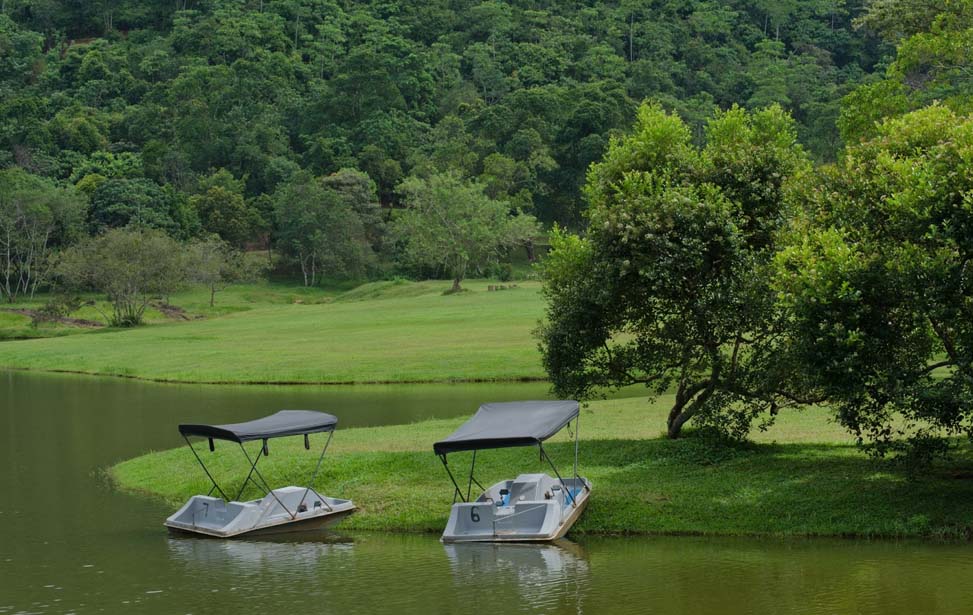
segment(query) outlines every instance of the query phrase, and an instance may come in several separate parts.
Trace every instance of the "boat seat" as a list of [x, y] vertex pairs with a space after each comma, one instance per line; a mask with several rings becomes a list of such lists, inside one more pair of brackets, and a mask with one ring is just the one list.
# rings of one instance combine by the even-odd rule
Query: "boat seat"
[[524, 475], [525, 480], [515, 480], [510, 488], [509, 502], [514, 505], [518, 502], [522, 501], [535, 501], [543, 499], [542, 495], [540, 492], [541, 481], [538, 475]]

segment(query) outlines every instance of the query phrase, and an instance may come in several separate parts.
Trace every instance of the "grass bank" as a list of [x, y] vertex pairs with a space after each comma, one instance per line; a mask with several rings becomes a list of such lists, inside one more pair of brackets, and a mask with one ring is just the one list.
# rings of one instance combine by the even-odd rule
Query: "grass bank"
[[[544, 377], [531, 331], [542, 314], [543, 306], [537, 282], [520, 282], [516, 288], [490, 293], [487, 286], [496, 282], [465, 281], [466, 293], [442, 295], [449, 282], [380, 282], [349, 290], [310, 290], [261, 285], [236, 287], [218, 295], [216, 307], [208, 307], [208, 293], [201, 289], [175, 295], [169, 301], [183, 309], [187, 317], [174, 319], [154, 309], [149, 315], [150, 325], [129, 330], [91, 329], [60, 337], [11, 341], [0, 344], [0, 368], [58, 371], [131, 377], [162, 381], [226, 383], [344, 383], [538, 379]], [[86, 308], [80, 318], [95, 318], [92, 308]], [[27, 317], [9, 314], [3, 318], [30, 321]]]
[[[829, 422], [823, 409], [786, 414], [768, 432], [757, 434], [754, 443], [737, 447], [716, 446], [694, 436], [673, 442], [659, 437], [668, 399], [648, 405], [643, 398], [595, 402], [581, 414], [582, 472], [594, 482], [591, 505], [573, 531], [583, 533], [647, 533], [732, 535], [911, 536], [969, 538], [973, 529], [973, 464], [968, 456], [914, 481], [891, 463], [872, 460], [856, 449], [845, 432]], [[451, 500], [451, 486], [430, 445], [463, 422], [459, 419], [429, 421], [407, 425], [339, 430], [317, 486], [330, 495], [354, 499], [361, 511], [343, 523], [346, 528], [399, 531], [442, 531]], [[186, 448], [152, 453], [116, 465], [109, 473], [120, 488], [161, 498], [174, 508], [194, 493], [205, 493], [210, 486]], [[303, 442], [298, 438], [271, 442], [271, 455], [260, 463], [269, 481], [276, 484], [290, 483], [311, 472], [317, 454], [303, 450]], [[533, 448], [487, 451], [477, 457], [478, 479], [486, 486], [520, 471], [546, 471]], [[238, 488], [246, 469], [239, 450], [225, 442], [213, 453], [201, 452], [219, 480]], [[547, 448], [567, 471], [574, 445], [563, 431]], [[469, 463], [469, 455], [459, 454], [449, 457], [460, 474]]]

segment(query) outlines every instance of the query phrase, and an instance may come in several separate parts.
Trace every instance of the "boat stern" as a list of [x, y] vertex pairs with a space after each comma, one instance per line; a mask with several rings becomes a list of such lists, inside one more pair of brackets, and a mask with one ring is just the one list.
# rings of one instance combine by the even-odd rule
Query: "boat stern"
[[245, 502], [226, 502], [219, 498], [198, 495], [193, 497], [181, 508], [165, 521], [165, 525], [172, 530], [225, 538], [246, 534], [260, 533], [265, 534], [311, 529], [333, 524], [356, 511], [353, 501], [319, 495], [316, 491], [300, 487], [289, 486], [273, 490], [261, 499]]
[[511, 481], [501, 482], [487, 490], [477, 501], [456, 503], [451, 508], [450, 517], [442, 537], [442, 542], [511, 541], [548, 541], [561, 537], [569, 530], [585, 507], [590, 490], [590, 483], [582, 478], [562, 481], [543, 474], [523, 474]]
[[545, 540], [556, 533], [561, 518], [555, 502], [547, 502], [520, 502], [512, 506], [499, 507], [489, 502], [456, 503], [452, 507], [450, 517], [442, 537], [443, 542], [491, 541], [500, 540]]

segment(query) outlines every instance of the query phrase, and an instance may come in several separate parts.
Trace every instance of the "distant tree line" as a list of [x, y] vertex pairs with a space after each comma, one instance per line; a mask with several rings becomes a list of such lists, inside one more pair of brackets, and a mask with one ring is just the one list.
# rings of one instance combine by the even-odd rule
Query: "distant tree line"
[[[630, 124], [638, 102], [649, 96], [685, 119], [692, 143], [702, 143], [704, 120], [716, 109], [740, 102], [756, 107], [780, 104], [795, 118], [797, 136], [818, 159], [832, 159], [840, 140], [835, 126], [841, 96], [867, 77], [890, 45], [853, 24], [860, 0], [796, 3], [777, 0], [609, 2], [355, 2], [327, 0], [180, 0], [169, 2], [38, 0], [4, 0], [0, 5], [0, 221], [3, 295], [10, 301], [43, 287], [69, 270], [58, 265], [66, 248], [78, 244], [90, 250], [112, 230], [129, 229], [148, 250], [158, 231], [178, 242], [183, 253], [207, 260], [255, 248], [267, 249], [269, 263], [311, 286], [329, 278], [430, 274], [452, 278], [456, 290], [465, 276], [483, 272], [540, 233], [540, 224], [583, 225], [582, 185], [587, 167], [602, 156], [611, 138]], [[216, 238], [226, 245], [202, 251], [186, 247]], [[135, 309], [116, 321], [137, 321]]]

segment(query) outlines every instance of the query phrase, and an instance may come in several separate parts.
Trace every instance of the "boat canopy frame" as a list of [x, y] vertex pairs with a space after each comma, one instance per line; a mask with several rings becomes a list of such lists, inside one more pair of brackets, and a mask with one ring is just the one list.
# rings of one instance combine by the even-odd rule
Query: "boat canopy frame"
[[[227, 503], [231, 501], [226, 492], [214, 478], [192, 443], [190, 437], [207, 438], [210, 452], [216, 451], [214, 440], [223, 440], [237, 443], [249, 464], [249, 471], [233, 501], [238, 501], [249, 483], [273, 497], [292, 519], [296, 519], [309, 493], [313, 491], [325, 507], [332, 509], [325, 498], [312, 487], [321, 468], [324, 457], [333, 437], [338, 420], [335, 416], [322, 412], [306, 410], [283, 410], [274, 414], [248, 422], [219, 425], [195, 424], [179, 424], [179, 431], [212, 484], [207, 496], [217, 491]], [[305, 450], [310, 450], [310, 433], [329, 433], [315, 467], [296, 511], [292, 511], [279, 499], [257, 466], [261, 457], [269, 456], [268, 439], [303, 435]], [[261, 449], [253, 458], [245, 447], [245, 442], [262, 440]]]
[[[560, 400], [556, 401], [528, 401], [481, 404], [476, 414], [448, 437], [434, 444], [434, 451], [440, 459], [454, 487], [453, 504], [459, 500], [469, 503], [474, 482], [482, 491], [487, 489], [474, 477], [477, 451], [485, 449], [538, 446], [540, 457], [548, 462], [573, 506], [577, 506], [575, 494], [568, 488], [558, 469], [544, 448], [543, 442], [574, 423], [574, 478], [576, 482], [580, 477], [578, 472], [580, 407], [576, 400]], [[447, 457], [450, 452], [473, 451], [465, 496], [450, 468]]]

